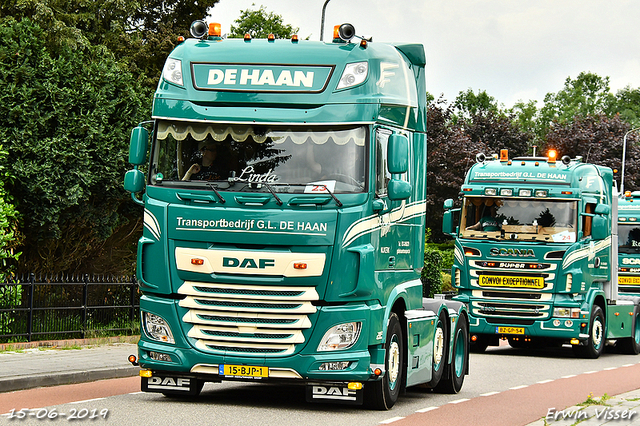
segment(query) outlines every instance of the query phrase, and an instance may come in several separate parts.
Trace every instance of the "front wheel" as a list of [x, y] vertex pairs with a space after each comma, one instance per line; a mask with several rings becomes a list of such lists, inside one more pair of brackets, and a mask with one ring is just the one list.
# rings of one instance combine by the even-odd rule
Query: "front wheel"
[[396, 403], [402, 386], [404, 376], [403, 361], [405, 347], [403, 337], [401, 324], [396, 314], [392, 313], [389, 319], [387, 330], [385, 364], [385, 376], [380, 380], [365, 385], [365, 403], [371, 408], [382, 410], [388, 410]]
[[605, 344], [605, 321], [602, 309], [595, 304], [592, 309], [590, 321], [589, 336], [585, 346], [573, 346], [574, 353], [581, 358], [595, 359], [599, 357], [603, 352]]

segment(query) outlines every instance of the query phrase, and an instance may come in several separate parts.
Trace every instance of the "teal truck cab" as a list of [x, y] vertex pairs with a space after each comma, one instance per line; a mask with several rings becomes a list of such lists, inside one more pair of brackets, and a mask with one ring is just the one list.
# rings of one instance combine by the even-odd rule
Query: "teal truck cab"
[[125, 187], [144, 208], [144, 230], [138, 246], [137, 274], [141, 292], [141, 336], [138, 355], [143, 390], [171, 395], [198, 395], [204, 383], [228, 380], [284, 383], [306, 385], [308, 401], [360, 404], [386, 410], [394, 405], [402, 389], [419, 384], [449, 392], [458, 392], [468, 368], [468, 321], [465, 305], [456, 301], [424, 299], [421, 281], [425, 232], [426, 111], [425, 56], [422, 44], [381, 44], [353, 36], [353, 27], [347, 24], [337, 29], [334, 41], [327, 43], [293, 39], [223, 39], [213, 24], [208, 29], [201, 20], [192, 26], [192, 37], [181, 42], [168, 57], [153, 102], [152, 120], [133, 129], [129, 161], [136, 167], [125, 175]]
[[[502, 150], [499, 157], [478, 155], [476, 164], [468, 171], [460, 193], [462, 208], [453, 210], [453, 200], [446, 200], [443, 230], [455, 238], [455, 257], [451, 280], [458, 293], [454, 299], [468, 304], [472, 349], [482, 351], [489, 345], [497, 345], [500, 338], [507, 339], [513, 347], [554, 345], [570, 343], [578, 356], [597, 359], [607, 342], [614, 343], [628, 352], [637, 354], [640, 343], [640, 317], [637, 298], [618, 295], [618, 236], [617, 201], [611, 169], [581, 162], [581, 158], [556, 160], [555, 152], [550, 152], [548, 157], [508, 158], [508, 152]], [[460, 213], [459, 226], [454, 230], [453, 213]]]

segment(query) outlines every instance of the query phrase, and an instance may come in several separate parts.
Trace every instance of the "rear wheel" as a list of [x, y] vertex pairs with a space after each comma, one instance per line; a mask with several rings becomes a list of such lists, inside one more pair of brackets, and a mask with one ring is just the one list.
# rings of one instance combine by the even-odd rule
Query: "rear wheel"
[[603, 352], [605, 344], [605, 321], [602, 309], [595, 304], [592, 309], [590, 321], [589, 336], [585, 346], [573, 346], [574, 353], [578, 356], [584, 358], [595, 359], [599, 357]]
[[371, 408], [382, 410], [388, 410], [396, 403], [402, 386], [404, 376], [403, 359], [405, 350], [401, 324], [396, 314], [392, 313], [389, 319], [387, 330], [385, 364], [385, 376], [380, 380], [375, 382], [369, 383], [365, 386], [365, 403]]
[[428, 387], [435, 388], [441, 380], [447, 361], [448, 356], [447, 349], [449, 342], [447, 327], [448, 323], [444, 312], [440, 312], [437, 321], [434, 333], [433, 348], [432, 370], [431, 379], [427, 384]]
[[640, 306], [636, 305], [634, 308], [631, 337], [623, 339], [621, 339], [619, 343], [621, 352], [633, 355], [636, 355], [640, 353]]
[[454, 333], [454, 338], [452, 352], [452, 360], [449, 369], [449, 373], [438, 385], [435, 389], [438, 392], [450, 394], [457, 394], [461, 389], [464, 381], [464, 377], [468, 369], [469, 357], [469, 339], [468, 326], [465, 318], [459, 318]]

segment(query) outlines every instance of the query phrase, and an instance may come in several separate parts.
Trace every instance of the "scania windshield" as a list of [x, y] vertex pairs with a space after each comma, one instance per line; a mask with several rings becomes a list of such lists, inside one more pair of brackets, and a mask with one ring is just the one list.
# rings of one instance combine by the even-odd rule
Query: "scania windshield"
[[155, 143], [151, 165], [151, 184], [209, 188], [213, 182], [219, 184], [218, 189], [227, 189], [225, 183], [242, 182], [254, 188], [263, 185], [277, 187], [277, 192], [318, 192], [345, 193], [364, 192], [366, 188], [365, 165], [367, 127], [323, 127], [315, 126], [295, 127], [159, 121], [156, 128]]
[[618, 227], [619, 243], [619, 253], [632, 254], [636, 254], [640, 253], [640, 223], [619, 223]]
[[461, 214], [460, 237], [484, 239], [488, 238], [528, 240], [533, 241], [576, 242], [577, 225], [577, 201], [500, 198], [478, 197], [465, 197]]

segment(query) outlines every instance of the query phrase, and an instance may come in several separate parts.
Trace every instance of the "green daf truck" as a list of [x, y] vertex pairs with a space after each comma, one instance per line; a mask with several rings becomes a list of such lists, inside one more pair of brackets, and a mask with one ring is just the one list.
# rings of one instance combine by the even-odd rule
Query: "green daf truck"
[[[499, 339], [507, 339], [510, 345], [515, 347], [571, 344], [576, 355], [588, 358], [598, 358], [607, 344], [614, 344], [623, 351], [637, 355], [640, 344], [640, 323], [639, 298], [632, 295], [620, 295], [618, 287], [618, 199], [611, 169], [581, 162], [581, 158], [571, 159], [567, 156], [557, 161], [555, 151], [545, 157], [509, 158], [507, 150], [502, 150], [499, 157], [479, 154], [466, 176], [460, 194], [462, 207], [453, 209], [453, 200], [445, 200], [444, 231], [455, 238], [454, 265], [452, 269], [452, 283], [459, 293], [453, 298], [468, 305], [472, 350], [483, 351], [490, 345], [499, 345]], [[454, 227], [454, 214], [459, 214], [458, 226]]]
[[425, 54], [422, 44], [380, 44], [356, 36], [352, 25], [339, 26], [331, 43], [292, 39], [222, 39], [217, 25], [197, 21], [191, 26], [193, 38], [183, 39], [167, 59], [153, 102], [152, 120], [133, 129], [129, 160], [135, 167], [125, 175], [125, 187], [144, 208], [144, 230], [138, 246], [137, 276], [141, 292], [141, 335], [137, 361], [141, 367], [142, 390], [170, 395], [198, 395], [204, 383], [231, 380], [305, 385], [308, 401], [362, 404], [379, 409], [391, 408], [404, 388], [420, 385], [446, 392], [459, 392], [468, 369], [468, 318], [465, 304], [456, 301], [424, 298], [420, 274], [424, 261], [426, 186], [426, 113]]
[[[640, 191], [627, 192], [618, 200], [618, 231], [619, 235], [618, 256], [619, 260], [618, 265], [618, 286], [620, 294], [629, 297], [640, 297]], [[640, 326], [636, 325], [634, 329], [635, 333], [634, 337], [636, 342], [640, 342]], [[639, 350], [640, 345], [636, 345], [636, 350]]]

